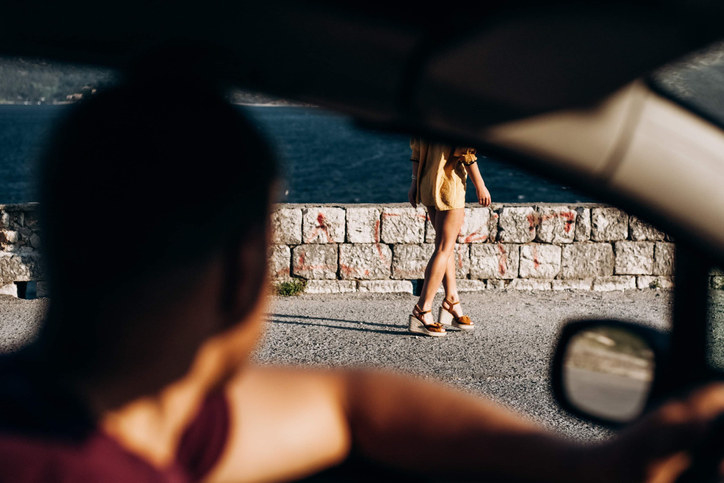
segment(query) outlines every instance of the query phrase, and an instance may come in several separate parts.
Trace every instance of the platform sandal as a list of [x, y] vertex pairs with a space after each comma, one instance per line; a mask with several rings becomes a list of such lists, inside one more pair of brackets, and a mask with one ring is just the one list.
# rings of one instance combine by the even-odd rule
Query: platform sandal
[[429, 310], [424, 311], [416, 305], [415, 306], [412, 313], [409, 318], [409, 331], [413, 333], [435, 337], [446, 336], [446, 331], [442, 324], [438, 323], [427, 324], [423, 319], [424, 315], [432, 312]]
[[471, 320], [467, 315], [456, 316], [453, 311], [454, 306], [460, 303], [460, 301], [452, 302], [447, 299], [444, 299], [440, 308], [438, 322], [444, 325], [451, 325], [465, 331], [473, 330], [475, 326]]

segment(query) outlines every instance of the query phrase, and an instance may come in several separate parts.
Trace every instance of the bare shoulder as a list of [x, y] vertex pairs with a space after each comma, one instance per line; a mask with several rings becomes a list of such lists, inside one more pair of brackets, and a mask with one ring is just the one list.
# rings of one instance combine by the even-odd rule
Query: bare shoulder
[[339, 462], [347, 455], [351, 443], [344, 402], [344, 375], [333, 371], [288, 367], [252, 366], [245, 369], [228, 381], [225, 388], [231, 416], [229, 437], [226, 449], [216, 467], [209, 477], [209, 481], [288, 479], [315, 472]]

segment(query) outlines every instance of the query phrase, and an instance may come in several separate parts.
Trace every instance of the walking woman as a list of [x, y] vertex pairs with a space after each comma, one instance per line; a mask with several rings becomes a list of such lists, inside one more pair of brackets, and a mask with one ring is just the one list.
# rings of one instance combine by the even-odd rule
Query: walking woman
[[[490, 205], [491, 197], [478, 168], [475, 148], [458, 147], [430, 142], [414, 136], [411, 140], [412, 183], [407, 197], [414, 208], [420, 203], [425, 206], [435, 231], [435, 249], [427, 265], [420, 297], [410, 317], [409, 330], [414, 333], [438, 337], [446, 335], [445, 326], [453, 326], [463, 330], [474, 330], [474, 324], [463, 312], [457, 290], [454, 254], [455, 245], [464, 220], [465, 193], [467, 176], [471, 178], [476, 191], [478, 203], [485, 207]], [[431, 313], [434, 296], [442, 282], [445, 296], [439, 311], [438, 323], [434, 321]]]

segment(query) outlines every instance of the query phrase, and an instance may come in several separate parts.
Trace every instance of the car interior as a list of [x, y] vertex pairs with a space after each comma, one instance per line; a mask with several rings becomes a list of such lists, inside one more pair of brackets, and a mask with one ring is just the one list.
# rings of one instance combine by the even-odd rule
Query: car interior
[[[393, 4], [386, 2], [349, 2], [309, 1], [223, 2], [211, 0], [200, 4], [113, 2], [98, 8], [82, 2], [32, 4], [23, 1], [5, 7], [0, 30], [0, 55], [32, 57], [121, 70], [141, 53], [172, 46], [200, 55], [234, 86], [320, 106], [352, 117], [362, 127], [397, 133], [414, 133], [477, 146], [480, 152], [568, 184], [644, 219], [674, 237], [676, 248], [673, 325], [670, 333], [620, 320], [590, 319], [570, 322], [561, 332], [551, 366], [552, 390], [559, 405], [577, 417], [613, 428], [623, 427], [670, 395], [722, 377], [722, 371], [711, 363], [713, 346], [709, 321], [709, 271], [724, 264], [724, 83], [724, 3], [715, 1], [646, 1], [593, 3], [574, 1], [497, 3]], [[683, 481], [709, 480], [721, 456], [718, 451], [703, 452]], [[616, 407], [600, 407], [596, 395], [611, 388], [613, 380], [627, 388]]]

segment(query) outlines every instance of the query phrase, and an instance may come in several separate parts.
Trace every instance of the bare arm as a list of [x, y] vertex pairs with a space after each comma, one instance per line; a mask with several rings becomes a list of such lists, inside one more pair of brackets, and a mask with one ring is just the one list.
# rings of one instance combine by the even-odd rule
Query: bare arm
[[332, 372], [277, 368], [255, 368], [231, 383], [227, 392], [233, 412], [231, 438], [222, 460], [210, 477], [209, 481], [247, 480], [262, 481], [298, 478], [321, 470], [343, 461], [353, 446], [358, 453], [382, 464], [416, 473], [439, 474], [443, 476], [504, 477], [506, 481], [524, 481], [529, 478], [539, 481], [565, 481], [565, 474], [574, 482], [580, 475], [577, 466], [588, 462], [586, 451], [523, 419], [519, 416], [486, 400], [442, 386], [407, 377], [382, 372]]
[[491, 203], [491, 196], [485, 184], [479, 169], [477, 162], [465, 166], [467, 173], [471, 180], [475, 188], [479, 204], [483, 206], [489, 206]]

